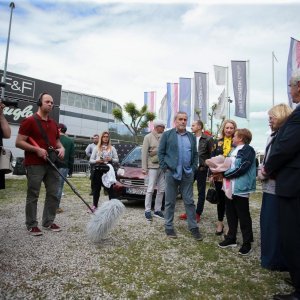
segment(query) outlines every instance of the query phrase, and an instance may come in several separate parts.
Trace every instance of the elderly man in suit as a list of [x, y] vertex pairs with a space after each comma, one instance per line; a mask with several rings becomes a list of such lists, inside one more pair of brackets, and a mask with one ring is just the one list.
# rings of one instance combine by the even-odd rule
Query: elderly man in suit
[[168, 238], [178, 238], [173, 225], [176, 200], [178, 189], [180, 187], [187, 215], [188, 227], [193, 237], [198, 241], [203, 240], [196, 222], [196, 212], [193, 197], [193, 190], [194, 174], [197, 168], [198, 159], [198, 155], [196, 147], [196, 139], [194, 135], [186, 130], [187, 122], [188, 118], [186, 112], [178, 112], [174, 118], [175, 128], [174, 128], [163, 133], [160, 140], [158, 154], [160, 168], [165, 172], [165, 231]]
[[297, 106], [284, 125], [280, 129], [271, 150], [271, 152], [263, 171], [267, 175], [276, 176], [276, 193], [279, 199], [280, 205], [280, 235], [282, 243], [282, 251], [287, 263], [293, 286], [296, 288], [293, 293], [285, 295], [275, 295], [273, 299], [300, 299], [300, 186], [299, 182], [300, 178], [300, 91], [300, 72], [298, 71], [292, 75], [289, 86], [292, 99]]

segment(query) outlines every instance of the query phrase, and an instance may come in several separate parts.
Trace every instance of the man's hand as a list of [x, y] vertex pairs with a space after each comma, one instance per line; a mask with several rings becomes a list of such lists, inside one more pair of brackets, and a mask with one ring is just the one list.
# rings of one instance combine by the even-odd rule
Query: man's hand
[[43, 158], [45, 161], [48, 155], [48, 152], [44, 149], [42, 148], [36, 147], [36, 152], [37, 156]]
[[142, 170], [142, 174], [147, 175], [148, 174], [148, 170]]
[[59, 158], [62, 159], [64, 158], [65, 150], [62, 146], [61, 148], [57, 148], [56, 150]]

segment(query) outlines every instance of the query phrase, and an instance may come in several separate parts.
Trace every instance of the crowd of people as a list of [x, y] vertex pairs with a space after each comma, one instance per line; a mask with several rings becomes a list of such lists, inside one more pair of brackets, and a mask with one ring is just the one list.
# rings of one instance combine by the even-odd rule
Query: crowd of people
[[[178, 112], [174, 119], [174, 128], [165, 132], [165, 123], [160, 120], [153, 121], [153, 130], [144, 137], [142, 149], [142, 171], [147, 182], [147, 188], [145, 200], [145, 219], [151, 223], [153, 216], [164, 220], [165, 233], [168, 238], [177, 238], [174, 222], [176, 200], [180, 193], [186, 212], [179, 215], [180, 220], [187, 220], [187, 226], [193, 238], [200, 242], [203, 238], [198, 226], [203, 216], [207, 178], [215, 188], [218, 201], [215, 235], [224, 235], [224, 239], [217, 245], [221, 248], [236, 247], [238, 223], [242, 234], [242, 242], [238, 253], [244, 257], [252, 252], [253, 235], [249, 199], [251, 193], [255, 191], [257, 178], [262, 181], [262, 204], [260, 217], [261, 239], [261, 266], [272, 271], [288, 271], [291, 277], [286, 280], [296, 289], [293, 293], [286, 295], [275, 295], [273, 299], [300, 299], [300, 187], [298, 180], [300, 169], [300, 71], [293, 74], [289, 83], [292, 100], [298, 106], [293, 110], [286, 104], [277, 104], [268, 111], [271, 134], [267, 140], [264, 158], [257, 171], [255, 150], [251, 147], [252, 133], [246, 128], [239, 128], [234, 120], [225, 120], [219, 137], [215, 139], [203, 132], [204, 126], [200, 119], [192, 122], [192, 133], [187, 130], [188, 117], [186, 112]], [[49, 149], [56, 149], [57, 159], [64, 159], [59, 171], [65, 178], [73, 167], [74, 159], [74, 142], [66, 136], [67, 127], [63, 124], [58, 124], [48, 116], [54, 107], [53, 98], [47, 93], [42, 93], [37, 102], [38, 112], [22, 121], [16, 140], [16, 147], [24, 150], [27, 179], [27, 192], [25, 208], [25, 224], [30, 235], [37, 236], [43, 234], [38, 226], [37, 215], [37, 205], [42, 181], [45, 185], [46, 193], [42, 221], [43, 228], [55, 232], [61, 231], [61, 227], [54, 223], [56, 213], [62, 212], [60, 201], [64, 182], [55, 169], [48, 163]], [[116, 180], [113, 165], [119, 161], [116, 149], [111, 144], [110, 135], [108, 131], [93, 136], [93, 143], [87, 147], [86, 153], [92, 166], [91, 179], [91, 193], [93, 197], [93, 211], [97, 208], [102, 187], [110, 199], [114, 198], [113, 184]], [[4, 104], [0, 104], [0, 147], [2, 147], [2, 139], [10, 137], [11, 131], [3, 113]], [[157, 189], [153, 215], [151, 209], [152, 199], [155, 187]], [[0, 188], [5, 188], [5, 175], [0, 173]], [[195, 206], [193, 187], [196, 180], [198, 196]], [[224, 218], [226, 214], [228, 229], [224, 229]], [[163, 197], [165, 202], [163, 211]]]

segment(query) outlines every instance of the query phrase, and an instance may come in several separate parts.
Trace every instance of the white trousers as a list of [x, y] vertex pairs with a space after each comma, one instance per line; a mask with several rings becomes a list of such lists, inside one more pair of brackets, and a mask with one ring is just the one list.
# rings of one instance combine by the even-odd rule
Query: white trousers
[[151, 211], [152, 196], [154, 191], [155, 187], [157, 187], [157, 192], [155, 200], [155, 204], [154, 211], [161, 211], [162, 203], [163, 198], [165, 189], [165, 175], [163, 171], [159, 168], [155, 169], [148, 169], [148, 185], [145, 200], [145, 211]]

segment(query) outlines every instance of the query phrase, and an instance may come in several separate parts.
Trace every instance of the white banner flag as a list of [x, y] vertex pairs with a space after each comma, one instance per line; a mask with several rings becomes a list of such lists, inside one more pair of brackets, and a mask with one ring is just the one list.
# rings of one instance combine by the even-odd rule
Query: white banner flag
[[226, 116], [226, 109], [225, 92], [225, 88], [224, 88], [218, 99], [218, 103], [215, 112], [215, 119], [222, 119], [223, 116], [227, 117]]
[[215, 80], [217, 85], [225, 85], [226, 83], [226, 81], [227, 67], [219, 66], [214, 65]]

